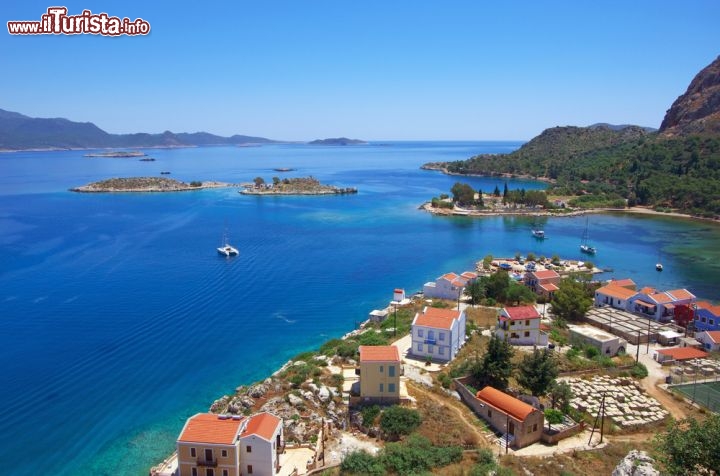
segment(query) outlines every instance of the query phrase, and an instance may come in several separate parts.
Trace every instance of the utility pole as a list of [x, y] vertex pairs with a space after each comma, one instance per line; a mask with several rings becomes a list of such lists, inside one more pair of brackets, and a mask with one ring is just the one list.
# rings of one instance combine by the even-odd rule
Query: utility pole
[[650, 323], [651, 319], [649, 317], [648, 319], [647, 338], [646, 354], [649, 354], [649, 346], [650, 338], [649, 340], [650, 328]]
[[640, 334], [640, 330], [638, 329], [636, 329], [637, 334], [636, 343], [636, 363], [639, 363], [639, 358]]

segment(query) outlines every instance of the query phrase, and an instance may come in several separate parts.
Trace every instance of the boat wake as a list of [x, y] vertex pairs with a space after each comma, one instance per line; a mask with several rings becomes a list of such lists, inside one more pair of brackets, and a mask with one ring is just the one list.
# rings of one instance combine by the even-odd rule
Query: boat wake
[[289, 324], [293, 324], [297, 322], [298, 321], [289, 319], [282, 314], [278, 313], [276, 313], [272, 316], [275, 318], [283, 321]]

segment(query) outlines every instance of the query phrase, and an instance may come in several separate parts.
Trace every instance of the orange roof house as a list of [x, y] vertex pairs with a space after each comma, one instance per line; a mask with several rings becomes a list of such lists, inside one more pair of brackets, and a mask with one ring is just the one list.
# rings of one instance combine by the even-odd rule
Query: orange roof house
[[486, 387], [476, 393], [476, 401], [471, 403], [476, 413], [498, 431], [507, 435], [508, 440], [512, 439], [511, 445], [517, 448], [521, 448], [540, 440], [544, 422], [544, 415], [540, 410], [520, 400], [490, 386]]
[[177, 441], [187, 442], [215, 444], [226, 445], [232, 445], [235, 441], [246, 418], [242, 417], [234, 419], [220, 416], [216, 414], [204, 413], [199, 413], [188, 419]]
[[682, 361], [708, 357], [708, 353], [701, 350], [690, 347], [677, 347], [673, 348], [656, 350], [654, 358], [659, 362], [663, 362], [673, 360], [678, 361]]
[[410, 353], [414, 356], [444, 362], [451, 361], [455, 356], [466, 340], [466, 317], [464, 311], [427, 307], [415, 315], [411, 327], [412, 344]]
[[400, 357], [399, 352], [397, 347], [393, 345], [381, 346], [366, 346], [363, 345], [359, 346], [360, 362], [369, 362], [373, 361], [382, 362], [400, 362]]
[[502, 320], [517, 320], [540, 319], [541, 317], [537, 310], [534, 306], [518, 306], [514, 307], [507, 307], [503, 308], [499, 317]]

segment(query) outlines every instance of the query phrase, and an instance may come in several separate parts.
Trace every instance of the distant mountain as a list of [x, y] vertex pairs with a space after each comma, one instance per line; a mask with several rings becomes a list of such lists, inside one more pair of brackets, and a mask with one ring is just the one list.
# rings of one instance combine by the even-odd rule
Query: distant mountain
[[132, 134], [109, 134], [92, 123], [81, 123], [62, 118], [34, 118], [17, 113], [0, 109], [0, 150], [53, 149], [88, 148], [165, 147], [174, 147], [208, 145], [233, 145], [251, 143], [269, 143], [276, 142], [265, 138], [239, 135], [224, 137], [203, 132], [189, 133], [174, 133], [167, 130], [161, 134], [136, 133]]
[[665, 136], [672, 136], [692, 134], [710, 134], [715, 135], [720, 134], [720, 55], [713, 62], [697, 74], [690, 84], [686, 92], [677, 98], [667, 112], [660, 128], [660, 133]]
[[339, 138], [333, 138], [319, 139], [309, 142], [310, 145], [338, 145], [342, 146], [351, 145], [355, 145], [368, 144], [365, 141], [356, 139], [350, 139], [343, 137]]

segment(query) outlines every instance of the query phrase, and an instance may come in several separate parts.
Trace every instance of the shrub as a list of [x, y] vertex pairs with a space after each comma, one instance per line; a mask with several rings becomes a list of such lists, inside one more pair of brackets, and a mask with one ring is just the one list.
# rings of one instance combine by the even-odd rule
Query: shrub
[[594, 347], [590, 346], [589, 346], [584, 349], [585, 356], [589, 359], [592, 359], [598, 356], [600, 353], [598, 349]]
[[638, 362], [631, 368], [630, 373], [634, 378], [640, 379], [644, 378], [648, 376], [648, 372], [647, 367], [643, 364]]
[[191, 181], [189, 184], [190, 187], [198, 187], [202, 186], [202, 182], [198, 181]]
[[386, 472], [378, 458], [375, 457], [366, 452], [361, 450], [349, 454], [342, 460], [341, 469], [343, 473], [370, 475], [384, 475]]
[[411, 433], [421, 424], [422, 420], [420, 413], [415, 410], [394, 405], [385, 410], [382, 414], [380, 421], [380, 426], [383, 432], [392, 437], [403, 435], [407, 435]]
[[445, 373], [440, 373], [437, 378], [442, 387], [446, 389], [450, 388], [450, 386], [452, 382], [452, 380], [449, 375]]
[[373, 425], [377, 417], [380, 413], [380, 407], [377, 405], [373, 405], [371, 406], [367, 406], [361, 409], [361, 413], [363, 424], [366, 427], [374, 426]]

